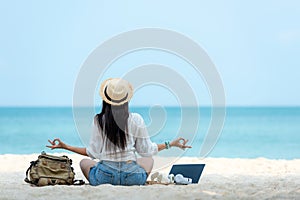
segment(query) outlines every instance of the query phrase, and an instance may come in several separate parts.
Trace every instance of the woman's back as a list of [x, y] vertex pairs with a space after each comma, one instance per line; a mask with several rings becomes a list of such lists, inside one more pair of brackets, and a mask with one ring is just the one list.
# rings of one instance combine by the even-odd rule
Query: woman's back
[[126, 145], [124, 150], [114, 144], [109, 139], [106, 135], [103, 129], [98, 125], [98, 121], [97, 116], [95, 116], [93, 130], [89, 146], [87, 149], [87, 153], [90, 157], [95, 158], [100, 160], [119, 161], [126, 161], [131, 160], [136, 161], [136, 156], [135, 152], [139, 153], [142, 156], [151, 156], [157, 153], [157, 145], [150, 140], [148, 134], [143, 118], [137, 113], [130, 113], [128, 119], [126, 138]]

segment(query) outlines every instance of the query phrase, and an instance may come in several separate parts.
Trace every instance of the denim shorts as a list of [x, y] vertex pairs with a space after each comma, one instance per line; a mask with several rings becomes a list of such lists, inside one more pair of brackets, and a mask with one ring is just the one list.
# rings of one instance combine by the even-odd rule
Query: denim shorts
[[90, 185], [96, 186], [97, 185], [103, 184], [122, 185], [143, 185], [146, 183], [147, 175], [146, 171], [134, 161], [121, 162], [107, 161], [100, 161], [99, 163], [90, 169], [89, 175], [89, 179]]

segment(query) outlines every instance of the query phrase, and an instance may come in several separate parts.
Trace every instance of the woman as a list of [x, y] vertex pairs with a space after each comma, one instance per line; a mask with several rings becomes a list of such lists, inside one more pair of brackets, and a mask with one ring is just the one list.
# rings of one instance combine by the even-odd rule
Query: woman
[[[154, 144], [149, 138], [143, 118], [138, 113], [129, 113], [128, 108], [128, 103], [133, 94], [133, 89], [130, 83], [124, 80], [116, 78], [112, 78], [105, 81], [101, 84], [100, 93], [103, 100], [102, 111], [94, 117], [93, 130], [91, 137], [89, 146], [87, 148], [75, 147], [65, 144], [59, 139], [49, 140], [50, 145], [48, 147], [52, 149], [59, 148], [65, 149], [91, 158], [101, 160], [97, 163], [95, 160], [85, 159], [81, 160], [80, 165], [82, 171], [84, 175], [89, 181], [91, 185], [97, 185], [109, 183], [115, 185], [144, 185], [148, 176], [153, 168], [153, 160], [151, 156], [162, 150], [172, 147], [178, 147], [183, 149], [192, 147], [185, 144], [189, 141], [182, 138], [179, 138], [171, 142], [166, 142], [163, 144]], [[135, 152], [143, 157], [137, 158]]]

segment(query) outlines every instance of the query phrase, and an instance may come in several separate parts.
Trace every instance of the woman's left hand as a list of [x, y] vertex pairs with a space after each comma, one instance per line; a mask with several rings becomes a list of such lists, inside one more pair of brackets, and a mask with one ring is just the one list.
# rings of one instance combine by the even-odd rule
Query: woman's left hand
[[171, 148], [173, 146], [178, 147], [182, 149], [188, 148], [192, 148], [192, 146], [189, 146], [185, 144], [189, 141], [183, 138], [179, 138], [177, 139], [172, 141], [170, 144]]
[[52, 145], [46, 145], [46, 147], [53, 149], [51, 150], [58, 148], [67, 149], [67, 145], [64, 143], [58, 138], [54, 139], [53, 141], [49, 140], [47, 141]]

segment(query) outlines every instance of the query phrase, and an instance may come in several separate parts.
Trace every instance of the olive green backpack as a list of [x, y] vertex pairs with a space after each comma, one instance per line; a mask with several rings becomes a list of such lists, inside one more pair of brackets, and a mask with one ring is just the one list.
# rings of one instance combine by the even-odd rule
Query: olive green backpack
[[29, 168], [27, 169], [26, 174], [25, 182], [38, 186], [55, 185], [59, 184], [60, 185], [81, 185], [85, 182], [81, 180], [74, 180], [75, 175], [74, 170], [72, 166], [72, 160], [65, 156], [59, 156], [49, 155], [44, 152], [42, 152], [38, 157], [37, 161], [32, 161]]

